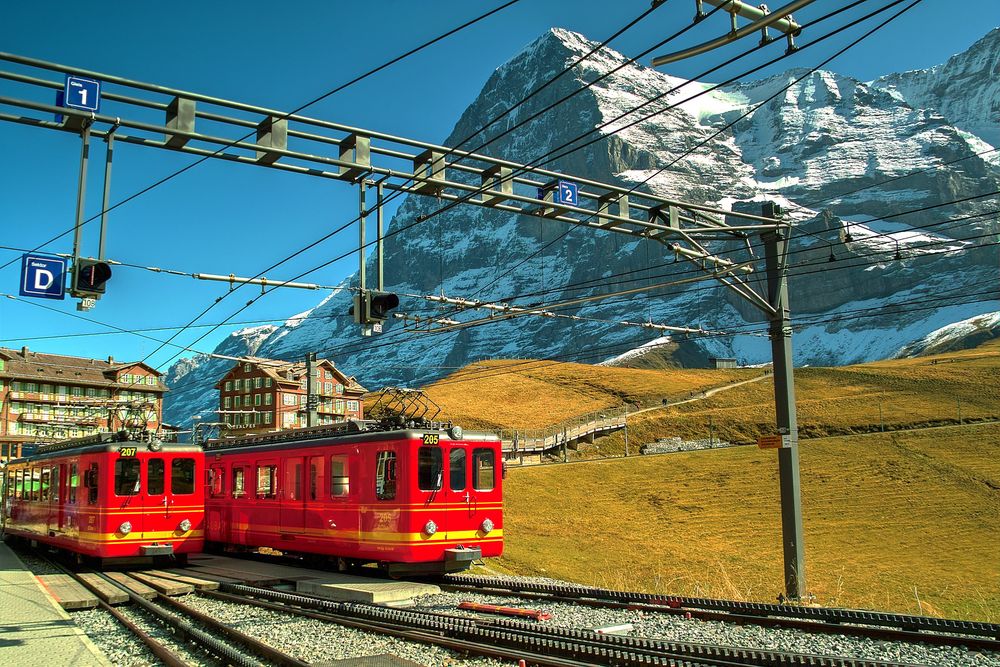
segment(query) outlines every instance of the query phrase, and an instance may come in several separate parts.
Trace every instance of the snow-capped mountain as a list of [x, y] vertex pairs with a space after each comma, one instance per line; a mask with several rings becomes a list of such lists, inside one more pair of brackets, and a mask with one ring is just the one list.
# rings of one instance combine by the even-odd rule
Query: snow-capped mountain
[[[948, 88], [957, 71], [987, 87], [995, 85], [999, 30], [939, 68], [864, 83], [832, 72], [800, 70], [706, 92], [710, 84], [687, 81], [629, 63], [550, 112], [477, 151], [527, 163], [593, 129], [603, 139], [547, 164], [547, 168], [686, 200], [758, 213], [764, 200], [778, 201], [798, 225], [792, 248], [791, 306], [798, 325], [794, 342], [797, 363], [831, 365], [888, 357], [945, 325], [1000, 309], [1000, 303], [969, 299], [998, 281], [996, 246], [997, 215], [952, 220], [991, 211], [998, 198], [977, 198], [943, 208], [932, 205], [1000, 190], [1000, 162], [994, 153], [974, 155], [1000, 143], [1000, 123], [986, 113], [998, 96], [962, 95]], [[719, 286], [702, 283], [623, 298], [592, 301], [565, 312], [590, 319], [519, 318], [442, 334], [412, 333], [390, 320], [383, 335], [363, 340], [348, 314], [349, 291], [334, 292], [313, 309], [267, 334], [255, 353], [264, 357], [300, 358], [310, 350], [332, 359], [367, 386], [422, 384], [478, 358], [537, 357], [599, 362], [640, 346], [661, 334], [617, 325], [612, 320], [648, 321], [734, 332], [759, 328], [760, 314]], [[674, 265], [661, 244], [576, 228], [535, 217], [469, 206], [456, 207], [386, 240], [386, 288], [402, 294], [444, 294], [486, 300], [506, 300], [525, 294], [516, 304], [545, 303], [659, 282], [690, 265]], [[610, 49], [588, 58], [483, 135], [481, 124], [515, 103], [595, 46], [581, 35], [554, 28], [494, 72], [445, 143], [471, 149], [627, 61]], [[746, 364], [769, 360], [769, 342], [763, 336], [715, 336], [678, 340], [678, 357], [689, 362], [711, 356], [734, 356]], [[196, 409], [212, 409], [211, 387], [221, 374], [189, 359], [187, 377], [204, 391], [168, 395], [168, 420], [183, 422]], [[402, 204], [391, 224], [399, 227], [438, 209], [438, 200], [414, 195]], [[404, 296], [400, 311], [435, 316], [455, 313]], [[622, 114], [656, 96], [639, 118]], [[188, 381], [172, 368], [167, 383]], [[190, 398], [176, 408], [177, 396]]]

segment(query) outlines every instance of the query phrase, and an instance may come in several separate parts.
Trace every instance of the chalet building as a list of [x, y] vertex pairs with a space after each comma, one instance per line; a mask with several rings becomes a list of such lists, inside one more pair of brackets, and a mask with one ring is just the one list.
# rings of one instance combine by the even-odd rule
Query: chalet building
[[104, 360], [34, 352], [25, 347], [18, 350], [0, 347], [0, 459], [5, 460], [21, 456], [27, 443], [45, 442], [128, 428], [143, 427], [152, 431], [159, 430], [162, 417], [162, 396], [167, 389], [156, 370], [140, 362], [116, 362], [112, 356]]
[[[307, 426], [307, 380], [305, 363], [257, 358], [249, 358], [234, 365], [216, 386], [220, 393], [219, 415], [221, 421], [228, 425], [230, 429], [242, 433], [261, 433]], [[318, 425], [363, 418], [362, 397], [366, 389], [336, 368], [333, 362], [323, 359], [315, 361], [316, 375], [314, 392], [317, 396]]]

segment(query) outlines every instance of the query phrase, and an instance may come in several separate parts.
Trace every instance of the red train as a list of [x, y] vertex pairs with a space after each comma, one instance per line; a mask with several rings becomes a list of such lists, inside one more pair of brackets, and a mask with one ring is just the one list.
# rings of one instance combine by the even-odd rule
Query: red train
[[152, 557], [161, 560], [183, 561], [188, 553], [201, 551], [203, 546], [204, 488], [198, 481], [204, 479], [204, 458], [200, 446], [131, 441], [124, 434], [103, 433], [41, 447], [36, 454], [10, 462], [6, 469], [4, 531], [9, 534], [101, 560]]
[[499, 439], [494, 435], [463, 433], [459, 427], [432, 424], [417, 428], [379, 429], [369, 422], [347, 422], [342, 424], [207, 443], [205, 449], [210, 480], [206, 501], [206, 542], [230, 549], [272, 548], [280, 551], [336, 558], [341, 566], [375, 561], [391, 574], [440, 573], [464, 569], [480, 557], [501, 555], [503, 547], [502, 491], [502, 459]]
[[333, 560], [341, 567], [374, 562], [392, 575], [461, 571], [481, 557], [501, 556], [503, 548], [502, 484], [503, 470], [500, 442], [494, 435], [465, 433], [458, 427], [429, 422], [397, 428], [373, 422], [352, 422], [206, 443], [205, 446], [132, 442], [117, 434], [103, 434], [42, 447], [37, 454], [11, 462], [5, 476], [5, 532], [102, 560], [148, 556], [180, 560], [206, 546], [229, 551], [269, 549]]

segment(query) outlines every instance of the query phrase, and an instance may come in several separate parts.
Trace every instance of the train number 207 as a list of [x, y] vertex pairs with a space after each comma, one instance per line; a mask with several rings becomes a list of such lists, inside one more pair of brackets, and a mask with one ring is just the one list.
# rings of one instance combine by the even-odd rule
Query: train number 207
[[120, 447], [118, 451], [121, 457], [135, 457], [137, 453], [137, 447], [131, 446], [133, 447]]

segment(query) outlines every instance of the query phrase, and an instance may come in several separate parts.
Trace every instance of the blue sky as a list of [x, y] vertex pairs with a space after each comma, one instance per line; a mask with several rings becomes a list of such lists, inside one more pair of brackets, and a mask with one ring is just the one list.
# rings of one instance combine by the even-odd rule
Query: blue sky
[[[3, 51], [278, 109], [290, 109], [500, 3], [450, 1], [358, 3], [334, 2], [269, 3], [254, 1], [211, 3], [121, 3], [112, 9], [83, 4], [15, 3], [5, 8], [0, 37]], [[193, 272], [251, 275], [357, 215], [356, 190], [345, 184], [210, 160], [109, 214], [109, 256], [116, 260]], [[566, 27], [600, 41], [650, 6], [645, 0], [619, 2], [523, 0], [501, 13], [307, 110], [307, 115], [431, 142], [442, 142], [493, 70], [550, 27]], [[0, 121], [0, 139], [5, 151], [0, 181], [0, 245], [31, 248], [74, 224], [79, 137]], [[966, 48], [1000, 22], [999, 3], [975, 3], [958, 12], [950, 0], [926, 0], [879, 34], [827, 67], [865, 81], [886, 73], [935, 65]], [[178, 326], [226, 292], [226, 286], [120, 267], [95, 310], [81, 315], [126, 329]], [[142, 358], [158, 345], [133, 335], [81, 335], [109, 329], [75, 318], [74, 300], [41, 302], [60, 313], [0, 298], [0, 346], [97, 357]], [[191, 162], [192, 156], [121, 144], [116, 151], [111, 200], [116, 202]], [[635, 55], [690, 21], [694, 9], [691, 0], [669, 0], [611, 46], [622, 53]], [[281, 320], [317, 304], [321, 293], [280, 289], [237, 317], [235, 321]], [[357, 239], [352, 229], [275, 271], [269, 278], [287, 278], [350, 249]], [[99, 212], [103, 151], [100, 143], [93, 149], [85, 216]], [[779, 69], [810, 66], [846, 42], [846, 36], [783, 61]], [[303, 280], [335, 285], [355, 269], [357, 258], [347, 258]], [[663, 69], [669, 74], [691, 77], [720, 60], [725, 53], [715, 52]], [[202, 322], [219, 322], [258, 292], [248, 286], [216, 307]], [[715, 37], [726, 29], [722, 16], [699, 26], [678, 48]], [[0, 272], [0, 292], [16, 294], [20, 261]], [[819, 0], [797, 16], [803, 22], [828, 11], [837, 3]], [[205, 352], [236, 327], [229, 326], [196, 345]], [[96, 226], [85, 229], [84, 253], [96, 254]], [[0, 79], [0, 95], [25, 96], [25, 89]], [[52, 252], [70, 252], [70, 236], [44, 248]], [[171, 349], [149, 359], [155, 365], [165, 363], [177, 350]], [[176, 341], [187, 344], [205, 330], [193, 328]], [[0, 265], [20, 254], [0, 250]], [[29, 71], [4, 62], [0, 66], [6, 71]], [[172, 332], [150, 332], [163, 339]]]

